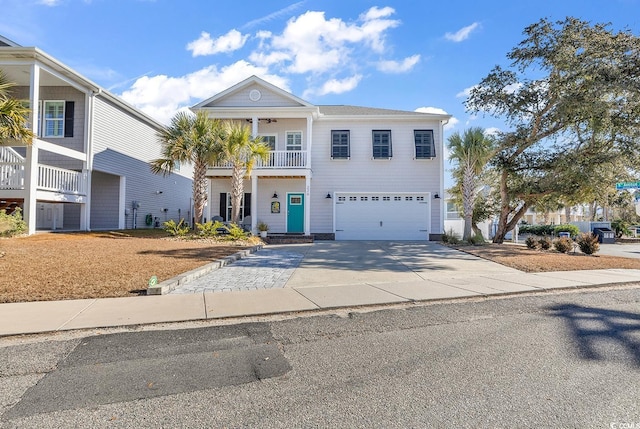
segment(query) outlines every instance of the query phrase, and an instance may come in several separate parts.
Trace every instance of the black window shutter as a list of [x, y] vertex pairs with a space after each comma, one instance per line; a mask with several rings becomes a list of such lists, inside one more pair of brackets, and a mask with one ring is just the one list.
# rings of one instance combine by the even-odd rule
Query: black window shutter
[[223, 218], [223, 221], [226, 221], [227, 213], [227, 194], [225, 193], [220, 193], [219, 212], [219, 216]]
[[244, 217], [250, 216], [251, 214], [251, 193], [245, 193], [244, 196]]
[[64, 137], [73, 137], [74, 119], [74, 106], [75, 102], [71, 101], [66, 101], [65, 106], [64, 130]]

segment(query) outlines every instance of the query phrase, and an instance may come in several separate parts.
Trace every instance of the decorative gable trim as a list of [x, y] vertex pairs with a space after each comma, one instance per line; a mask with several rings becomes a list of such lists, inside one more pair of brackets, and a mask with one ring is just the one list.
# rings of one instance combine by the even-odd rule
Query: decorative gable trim
[[264, 80], [254, 75], [223, 91], [191, 107], [191, 109], [196, 110], [215, 107], [210, 105], [233, 94], [241, 91], [254, 84], [285, 98], [291, 100], [292, 104], [296, 104], [300, 107], [309, 107], [314, 108], [315, 106], [300, 98]]

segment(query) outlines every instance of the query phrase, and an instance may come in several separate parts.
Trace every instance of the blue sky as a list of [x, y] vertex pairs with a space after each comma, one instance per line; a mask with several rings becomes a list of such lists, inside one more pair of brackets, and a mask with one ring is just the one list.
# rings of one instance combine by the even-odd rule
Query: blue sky
[[348, 104], [406, 110], [441, 109], [454, 116], [447, 127], [448, 132], [461, 131], [470, 126], [505, 129], [498, 119], [471, 116], [464, 111], [465, 91], [477, 83], [497, 64], [507, 65], [505, 54], [522, 39], [522, 29], [544, 17], [558, 20], [573, 16], [593, 22], [611, 22], [614, 29], [628, 28], [637, 35], [640, 29], [640, 0], [537, 0], [461, 1], [395, 0], [381, 1], [349, 0], [271, 0], [267, 1], [161, 0], [0, 0], [0, 34], [24, 46], [36, 46], [164, 123], [180, 108], [192, 105], [254, 74], [259, 76], [315, 104]]

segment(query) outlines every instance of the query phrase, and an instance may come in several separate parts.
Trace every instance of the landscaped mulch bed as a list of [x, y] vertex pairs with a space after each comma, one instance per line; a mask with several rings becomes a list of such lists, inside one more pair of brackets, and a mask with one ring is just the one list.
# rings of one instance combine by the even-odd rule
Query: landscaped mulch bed
[[256, 242], [235, 242], [208, 240], [180, 240], [169, 238], [161, 230], [137, 231], [129, 231], [94, 233], [51, 233], [5, 239], [0, 239], [0, 271], [2, 278], [0, 285], [0, 302], [14, 302], [133, 296], [144, 293], [152, 276], [156, 276], [160, 282], [246, 248], [253, 246]]
[[585, 270], [606, 269], [613, 268], [640, 269], [640, 259], [626, 258], [602, 255], [586, 255], [580, 252], [564, 254], [553, 250], [532, 250], [520, 245], [504, 244], [487, 244], [482, 246], [454, 246], [459, 250], [526, 272], [539, 272]]

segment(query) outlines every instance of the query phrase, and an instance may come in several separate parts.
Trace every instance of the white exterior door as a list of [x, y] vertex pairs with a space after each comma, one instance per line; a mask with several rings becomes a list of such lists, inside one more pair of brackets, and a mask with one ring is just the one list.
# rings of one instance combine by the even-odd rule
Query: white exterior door
[[430, 193], [336, 193], [334, 217], [336, 240], [428, 240], [429, 235], [428, 226], [430, 222]]

